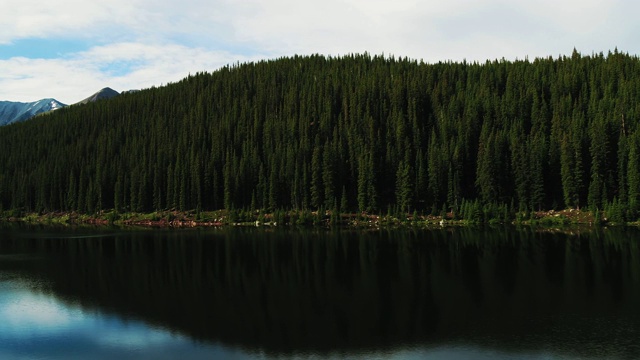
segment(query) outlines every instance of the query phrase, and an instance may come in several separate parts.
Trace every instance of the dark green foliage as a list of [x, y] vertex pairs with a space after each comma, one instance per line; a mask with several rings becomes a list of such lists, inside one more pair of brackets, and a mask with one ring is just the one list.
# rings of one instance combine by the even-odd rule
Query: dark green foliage
[[373, 166], [374, 161], [372, 156], [364, 154], [359, 162], [357, 184], [357, 190], [358, 210], [366, 212], [374, 212], [377, 208], [377, 192], [375, 186], [375, 173]]
[[[639, 144], [638, 139], [640, 133], [637, 133], [632, 139], [628, 146], [627, 178], [628, 194], [627, 198], [631, 217], [635, 219], [638, 215], [638, 211], [640, 210], [640, 158], [638, 154], [640, 142]], [[624, 189], [620, 189], [621, 191], [625, 191]]]
[[[508, 220], [520, 212], [560, 207], [606, 208], [623, 218], [637, 218], [640, 208], [640, 59], [617, 52], [613, 53], [507, 62], [425, 64], [411, 60], [357, 55], [335, 58], [319, 56], [295, 57], [225, 67], [210, 74], [201, 73], [164, 87], [124, 94], [110, 100], [62, 109], [30, 121], [0, 128], [0, 207], [25, 211], [128, 211], [246, 209], [294, 209], [303, 211], [295, 222], [324, 221], [323, 211], [312, 219], [308, 212], [318, 209], [373, 212], [381, 211], [433, 213], [453, 212], [456, 217], [476, 222]], [[239, 218], [237, 211], [230, 211], [229, 218]]]
[[461, 218], [469, 222], [474, 223], [481, 223], [485, 221], [484, 217], [483, 208], [480, 202], [476, 199], [477, 200], [471, 201], [463, 200], [460, 208], [460, 214]]
[[348, 199], [347, 197], [346, 188], [347, 187], [343, 186], [342, 191], [340, 206], [340, 209], [339, 209], [341, 213], [345, 213], [349, 211]]
[[398, 206], [401, 213], [409, 213], [412, 199], [412, 189], [413, 189], [410, 177], [411, 171], [410, 164], [403, 161], [402, 160], [398, 166], [396, 181], [396, 203]]
[[604, 210], [607, 217], [607, 220], [614, 223], [619, 224], [625, 223], [625, 214], [626, 212], [625, 205], [621, 203], [617, 198], [614, 198], [612, 202], [605, 205], [605, 210]]

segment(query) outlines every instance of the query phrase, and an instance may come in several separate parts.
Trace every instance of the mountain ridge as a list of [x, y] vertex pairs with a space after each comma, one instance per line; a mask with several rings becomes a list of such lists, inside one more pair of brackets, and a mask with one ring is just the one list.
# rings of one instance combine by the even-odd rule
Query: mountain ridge
[[120, 93], [116, 91], [109, 87], [105, 87], [87, 98], [76, 103], [73, 105], [80, 104], [86, 104], [88, 103], [111, 98], [120, 95]]
[[[63, 108], [69, 106], [60, 102], [53, 98], [46, 98], [31, 102], [26, 102], [0, 101], [0, 126], [7, 125], [28, 120], [38, 115]], [[92, 95], [71, 105], [82, 105], [97, 101], [112, 98], [121, 94], [109, 87], [105, 87]]]
[[46, 98], [37, 101], [25, 103], [21, 102], [0, 101], [0, 126], [7, 125], [26, 120], [43, 113], [59, 109], [68, 106], [52, 98]]

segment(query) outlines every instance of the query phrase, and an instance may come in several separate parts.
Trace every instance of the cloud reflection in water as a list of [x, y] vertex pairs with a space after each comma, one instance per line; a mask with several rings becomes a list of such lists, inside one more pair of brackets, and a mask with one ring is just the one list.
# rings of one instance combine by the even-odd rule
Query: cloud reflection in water
[[142, 356], [157, 359], [172, 359], [184, 353], [190, 359], [218, 357], [225, 358], [243, 358], [247, 356], [223, 347], [196, 343], [188, 338], [165, 330], [151, 327], [139, 321], [124, 320], [112, 315], [85, 310], [65, 303], [54, 297], [14, 281], [1, 281], [0, 286], [0, 359], [31, 358], [64, 359], [86, 357], [89, 353], [93, 359], [134, 359]]

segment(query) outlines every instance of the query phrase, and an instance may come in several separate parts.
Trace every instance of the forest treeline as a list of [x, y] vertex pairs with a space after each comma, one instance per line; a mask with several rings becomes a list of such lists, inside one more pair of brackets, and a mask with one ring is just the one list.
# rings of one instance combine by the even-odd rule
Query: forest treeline
[[618, 206], [627, 219], [637, 219], [640, 208], [640, 58], [616, 51], [585, 56], [574, 50], [573, 55], [525, 60], [428, 64], [404, 58], [364, 55], [338, 57], [302, 56], [228, 66], [211, 73], [199, 73], [174, 84], [121, 95], [113, 99], [62, 109], [30, 121], [0, 128], [0, 210], [96, 212], [107, 208], [122, 211], [245, 209], [338, 209], [345, 211], [381, 212], [390, 209], [428, 213], [461, 209], [466, 204], [502, 204], [513, 211]]

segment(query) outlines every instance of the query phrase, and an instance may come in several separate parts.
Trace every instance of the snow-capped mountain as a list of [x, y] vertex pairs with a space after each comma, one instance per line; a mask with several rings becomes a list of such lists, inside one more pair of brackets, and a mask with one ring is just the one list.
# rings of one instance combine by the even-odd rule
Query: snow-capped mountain
[[22, 121], [26, 120], [39, 114], [59, 109], [66, 106], [66, 105], [54, 99], [50, 98], [28, 103], [4, 101], [0, 101], [0, 126]]
[[[59, 109], [68, 105], [66, 105], [54, 99], [51, 98], [29, 103], [14, 102], [8, 101], [0, 101], [0, 126], [11, 124], [29, 119], [39, 114]], [[108, 87], [106, 87], [95, 93], [89, 97], [81, 101], [74, 104], [75, 105], [85, 104], [104, 99], [108, 99], [119, 95], [118, 92]]]

